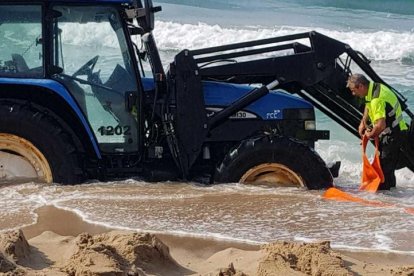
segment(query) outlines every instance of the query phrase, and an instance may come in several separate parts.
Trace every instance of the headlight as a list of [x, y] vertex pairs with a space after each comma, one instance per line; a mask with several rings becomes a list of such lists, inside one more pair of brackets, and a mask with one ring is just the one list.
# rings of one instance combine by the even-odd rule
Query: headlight
[[316, 130], [316, 124], [314, 120], [310, 121], [306, 121], [304, 122], [304, 126], [305, 130]]

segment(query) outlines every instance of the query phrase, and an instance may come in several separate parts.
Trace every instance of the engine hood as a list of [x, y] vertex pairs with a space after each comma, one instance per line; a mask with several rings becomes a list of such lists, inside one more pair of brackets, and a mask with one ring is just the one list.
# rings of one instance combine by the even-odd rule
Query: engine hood
[[[283, 119], [283, 109], [312, 109], [313, 107], [310, 103], [296, 96], [292, 96], [292, 95], [280, 90], [274, 90], [269, 93], [243, 109], [243, 110], [254, 114], [265, 120], [279, 119]], [[223, 108], [231, 104], [251, 91], [254, 87], [246, 85], [241, 85], [207, 81], [203, 83], [205, 103], [207, 107], [219, 107]]]
[[[246, 116], [259, 117], [265, 120], [283, 119], [283, 110], [288, 109], [313, 109], [313, 106], [308, 102], [303, 99], [280, 90], [274, 90], [265, 96], [259, 99], [245, 108], [244, 111], [249, 113]], [[251, 91], [254, 87], [246, 85], [233, 84], [209, 81], [203, 81], [203, 86], [204, 100], [206, 107], [209, 111], [217, 111], [228, 106]], [[154, 89], [154, 83], [152, 78], [143, 78], [143, 82], [144, 90], [147, 91]]]

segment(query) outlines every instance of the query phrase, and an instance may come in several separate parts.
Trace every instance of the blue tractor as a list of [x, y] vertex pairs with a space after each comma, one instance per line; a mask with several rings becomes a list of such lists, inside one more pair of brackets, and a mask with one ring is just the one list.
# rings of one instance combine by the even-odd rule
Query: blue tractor
[[[329, 138], [329, 131], [316, 130], [314, 105], [348, 130], [357, 135], [356, 128], [361, 117], [361, 105], [353, 98], [345, 86], [352, 60], [375, 81], [384, 82], [374, 72], [365, 57], [345, 44], [315, 32], [305, 33], [195, 50], [183, 50], [171, 61], [168, 71], [164, 70], [152, 33], [154, 26], [154, 13], [160, 11], [162, 7], [154, 7], [151, 0], [35, 0], [0, 2], [0, 32], [2, 39], [0, 56], [0, 177], [5, 180], [70, 184], [81, 183], [91, 179], [108, 179], [138, 177], [151, 181], [174, 180], [189, 180], [209, 183], [220, 182], [237, 182], [254, 184], [291, 185], [315, 189], [331, 187], [339, 169], [339, 162], [329, 168], [314, 150], [315, 140]], [[146, 77], [141, 63], [145, 58], [151, 66], [151, 77]], [[134, 41], [139, 37], [144, 49], [138, 49]], [[88, 51], [82, 47], [86, 43], [95, 50]]]

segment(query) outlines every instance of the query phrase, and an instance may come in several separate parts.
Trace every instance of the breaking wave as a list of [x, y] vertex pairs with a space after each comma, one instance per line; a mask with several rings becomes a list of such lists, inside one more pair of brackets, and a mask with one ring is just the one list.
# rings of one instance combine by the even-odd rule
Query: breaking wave
[[355, 49], [362, 52], [369, 58], [377, 61], [398, 60], [402, 60], [411, 59], [414, 54], [414, 32], [403, 32], [381, 31], [370, 32], [354, 31], [339, 31], [320, 28], [279, 26], [272, 28], [251, 27], [237, 28], [227, 28], [217, 25], [209, 25], [204, 23], [192, 24], [184, 24], [172, 22], [161, 21], [157, 21], [154, 33], [156, 41], [161, 51], [177, 51], [183, 49], [194, 49], [214, 46], [245, 41], [254, 40], [311, 31], [313, 30], [348, 44]]
[[[185, 24], [167, 21], [157, 21], [154, 33], [155, 38], [160, 51], [165, 52], [176, 52], [183, 49], [195, 49], [233, 43], [267, 38], [304, 32], [308, 32], [313, 30], [348, 44], [355, 49], [362, 52], [369, 58], [378, 61], [398, 60], [403, 62], [412, 61], [414, 54], [414, 32], [404, 32], [382, 31], [369, 32], [355, 31], [340, 31], [321, 28], [283, 26], [276, 26], [273, 28], [254, 27], [250, 26], [235, 28], [223, 27], [219, 25], [210, 25], [205, 23], [191, 24]], [[109, 35], [112, 31], [108, 28], [103, 28], [97, 24], [92, 28], [97, 30], [91, 33], [91, 26], [80, 26], [76, 29], [69, 26], [63, 30], [67, 33], [64, 43], [74, 45], [79, 45], [95, 47], [118, 47], [118, 42], [113, 40], [113, 36]]]
[[288, 5], [295, 5], [299, 7], [315, 7], [340, 9], [351, 10], [363, 10], [390, 13], [409, 15], [414, 14], [414, 3], [410, 0], [392, 0], [394, 1], [378, 0], [363, 1], [357, 0], [338, 0], [334, 1], [324, 0], [292, 0], [288, 2], [281, 0], [273, 0], [269, 1], [261, 0], [254, 1], [240, 0], [206, 0], [202, 1], [186, 0], [159, 0], [156, 2], [165, 3], [197, 7], [201, 7], [213, 9], [250, 9], [255, 8], [270, 9]]

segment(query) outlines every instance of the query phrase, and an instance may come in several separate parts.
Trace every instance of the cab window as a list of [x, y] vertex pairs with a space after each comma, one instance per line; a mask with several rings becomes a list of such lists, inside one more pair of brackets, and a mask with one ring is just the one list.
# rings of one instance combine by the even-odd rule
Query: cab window
[[134, 97], [129, 95], [135, 95], [137, 86], [126, 37], [118, 10], [112, 7], [98, 6], [59, 6], [52, 7], [56, 16], [52, 26], [53, 38], [53, 65], [56, 72], [54, 78], [64, 84], [74, 97], [88, 120], [97, 138], [101, 151], [109, 153], [132, 152], [137, 151], [138, 147], [137, 111], [135, 105], [127, 105], [126, 102], [134, 102]]
[[0, 46], [0, 76], [13, 77], [43, 77], [43, 71], [42, 23], [42, 9], [40, 5], [0, 5], [0, 35], [1, 39]]

